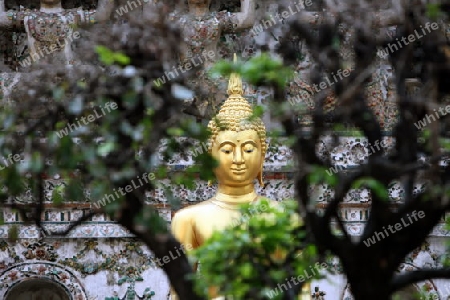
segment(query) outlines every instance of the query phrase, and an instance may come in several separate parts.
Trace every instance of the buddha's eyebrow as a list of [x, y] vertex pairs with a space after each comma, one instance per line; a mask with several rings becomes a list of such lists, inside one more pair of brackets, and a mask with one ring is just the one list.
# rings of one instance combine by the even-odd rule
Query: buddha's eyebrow
[[224, 141], [219, 144], [219, 147], [221, 147], [226, 144], [230, 144], [234, 146], [235, 146], [235, 143], [231, 141], [227, 140]]
[[[221, 147], [226, 144], [230, 144], [234, 146], [236, 146], [236, 144], [234, 142], [228, 140], [221, 142], [219, 145], [219, 147]], [[257, 144], [252, 140], [247, 140], [241, 143], [243, 145], [249, 143], [256, 147], [257, 147]]]
[[247, 140], [241, 143], [242, 144], [247, 144], [247, 143], [251, 144], [256, 147], [257, 147], [257, 144], [252, 140]]

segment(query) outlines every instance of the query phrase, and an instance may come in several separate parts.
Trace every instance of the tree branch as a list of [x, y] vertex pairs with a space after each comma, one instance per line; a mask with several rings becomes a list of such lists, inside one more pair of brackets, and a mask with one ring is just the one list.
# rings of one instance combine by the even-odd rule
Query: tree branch
[[413, 271], [403, 274], [395, 276], [392, 280], [390, 287], [390, 292], [393, 293], [402, 289], [409, 285], [423, 281], [431, 279], [450, 279], [450, 268], [444, 268], [442, 269], [424, 269]]

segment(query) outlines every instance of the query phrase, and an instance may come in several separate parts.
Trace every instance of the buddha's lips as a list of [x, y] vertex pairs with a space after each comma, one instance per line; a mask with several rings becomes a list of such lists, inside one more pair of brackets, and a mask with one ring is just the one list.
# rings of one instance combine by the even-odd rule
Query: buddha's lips
[[242, 168], [244, 169], [230, 169], [232, 170], [234, 174], [241, 174], [245, 172], [246, 170], [246, 168]]

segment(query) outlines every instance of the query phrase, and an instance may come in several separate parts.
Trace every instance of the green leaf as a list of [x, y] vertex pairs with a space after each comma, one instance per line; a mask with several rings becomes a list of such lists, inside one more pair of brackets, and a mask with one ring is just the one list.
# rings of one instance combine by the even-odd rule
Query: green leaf
[[52, 201], [56, 206], [60, 206], [63, 204], [64, 200], [63, 195], [65, 188], [64, 184], [59, 186], [55, 187], [53, 191], [52, 192]]
[[308, 175], [307, 180], [308, 178], [308, 183], [313, 184], [320, 184], [325, 182], [327, 184], [331, 186], [335, 186], [337, 184], [338, 180], [338, 179], [337, 175], [332, 172], [328, 169], [325, 168], [321, 166], [313, 165], [312, 170]]
[[175, 127], [171, 127], [167, 129], [167, 133], [172, 136], [183, 136], [184, 132], [181, 128]]
[[8, 228], [8, 238], [9, 242], [14, 243], [18, 240], [19, 234], [19, 230], [18, 225], [14, 224]]
[[97, 150], [97, 154], [101, 156], [106, 156], [116, 148], [116, 146], [114, 142], [105, 142], [98, 146]]
[[445, 149], [443, 150], [450, 151], [450, 139], [446, 138], [442, 138], [440, 139], [439, 139], [441, 146]]
[[224, 60], [220, 60], [211, 68], [210, 73], [212, 77], [216, 77], [216, 78], [222, 75], [223, 76], [227, 76], [232, 73], [236, 72], [237, 66], [233, 63], [229, 61]]
[[426, 4], [427, 9], [426, 13], [427, 17], [431, 19], [432, 20], [437, 20], [438, 17], [441, 12], [441, 8], [440, 3], [430, 3]]
[[388, 200], [389, 198], [388, 191], [386, 187], [380, 182], [370, 177], [364, 177], [357, 180], [352, 184], [352, 188], [357, 189], [359, 189], [363, 187], [367, 187], [376, 194], [377, 197], [383, 200]]
[[338, 36], [333, 36], [332, 43], [332, 48], [339, 51], [340, 47], [340, 40]]
[[120, 64], [125, 65], [127, 65], [131, 62], [130, 57], [120, 52], [117, 52], [113, 54], [113, 59]]
[[167, 167], [165, 166], [159, 166], [155, 171], [156, 177], [159, 178], [166, 178], [167, 176]]
[[95, 50], [99, 56], [100, 61], [106, 65], [112, 65], [114, 62], [114, 53], [108, 48], [104, 46], [100, 45], [96, 46]]
[[66, 168], [71, 169], [77, 166], [77, 162], [74, 158], [74, 153], [75, 147], [71, 137], [69, 136], [65, 136], [60, 139], [60, 146], [57, 150], [56, 154], [55, 161], [57, 161], [60, 168]]
[[249, 120], [252, 121], [256, 119], [257, 118], [261, 118], [263, 116], [264, 112], [264, 108], [262, 106], [258, 105], [257, 105], [253, 108], [253, 112], [252, 116], [250, 116]]
[[[104, 206], [104, 210], [106, 213], [107, 214], [112, 217], [120, 208], [121, 204], [124, 200], [124, 196], [120, 195], [118, 196], [120, 197], [115, 197], [114, 200]], [[113, 195], [113, 191], [109, 191], [108, 194]]]
[[16, 168], [9, 168], [4, 170], [6, 170], [6, 175], [5, 184], [8, 189], [8, 193], [12, 196], [16, 196], [20, 194], [25, 190], [25, 186], [22, 179], [20, 175], [17, 171]]
[[76, 202], [85, 200], [84, 194], [84, 190], [82, 184], [79, 180], [75, 179], [71, 179], [67, 184], [66, 188], [65, 189], [65, 194], [68, 201], [71, 201]]
[[286, 85], [288, 79], [294, 75], [292, 70], [284, 66], [280, 60], [273, 59], [268, 53], [264, 53], [260, 55], [253, 57], [248, 61], [245, 64], [220, 61], [212, 68], [212, 72], [213, 76], [217, 77], [220, 75], [227, 76], [231, 73], [236, 73], [242, 75], [243, 79], [254, 85], [258, 85], [266, 83], [275, 83], [282, 87]]
[[33, 152], [31, 159], [31, 163], [30, 167], [32, 172], [36, 173], [41, 171], [43, 167], [44, 163], [43, 164], [43, 159], [41, 155], [41, 153], [36, 151], [37, 152]]
[[124, 54], [120, 52], [114, 52], [105, 46], [99, 45], [94, 49], [99, 56], [100, 61], [107, 65], [111, 65], [115, 62], [116, 62], [122, 65], [128, 65], [130, 62], [130, 58]]

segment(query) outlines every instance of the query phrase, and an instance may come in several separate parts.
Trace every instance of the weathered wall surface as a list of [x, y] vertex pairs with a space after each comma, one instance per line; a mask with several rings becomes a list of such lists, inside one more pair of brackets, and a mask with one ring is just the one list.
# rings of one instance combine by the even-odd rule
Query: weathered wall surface
[[[122, 299], [127, 294], [135, 292], [139, 300], [154, 291], [153, 299], [161, 300], [167, 299], [169, 288], [167, 280], [151, 253], [125, 230], [102, 216], [93, 217], [75, 230], [66, 238], [52, 239], [43, 237], [36, 227], [23, 224], [15, 211], [4, 209], [3, 216], [6, 224], [0, 227], [0, 300], [15, 294], [13, 290], [32, 277], [38, 286], [41, 280], [57, 285], [61, 290], [61, 300], [67, 294], [75, 300], [103, 300], [108, 297], [118, 297]], [[376, 151], [390, 151], [395, 142], [389, 135], [396, 118], [394, 91], [391, 84], [392, 72], [387, 60], [380, 58], [373, 74], [373, 79], [368, 85], [371, 105], [384, 127], [386, 136]], [[259, 194], [281, 201], [293, 197], [293, 159], [291, 151], [273, 140], [266, 158], [264, 178], [267, 185], [264, 189], [258, 187]], [[258, 2], [258, 19], [253, 29], [239, 34], [224, 36], [221, 47], [223, 57], [230, 59], [234, 51], [245, 59], [258, 53], [255, 45], [269, 38], [271, 50], [277, 45], [276, 34], [268, 36], [261, 20], [263, 16], [274, 15], [277, 11], [277, 1], [265, 1]], [[330, 157], [336, 167], [329, 172], [344, 169], [350, 172], [353, 167], [367, 159], [371, 150], [366, 140], [350, 132], [341, 132], [340, 146], [330, 147], [331, 138], [325, 137], [317, 149], [322, 157]], [[429, 239], [421, 248], [409, 255], [401, 271], [426, 267], [435, 267], [441, 264], [440, 260], [446, 249], [443, 238], [449, 235], [443, 221], [434, 229]], [[171, 212], [163, 191], [164, 187], [168, 187], [187, 205], [208, 199], [214, 194], [215, 186], [208, 187], [207, 183], [199, 180], [194, 190], [169, 185], [169, 180], [160, 180], [160, 189], [148, 194], [148, 204], [157, 206], [169, 223]], [[350, 234], [357, 240], [367, 219], [371, 195], [367, 190], [352, 190], [341, 207], [340, 214]], [[292, 104], [300, 103], [312, 104], [308, 101], [314, 93], [308, 82], [308, 70], [311, 65], [307, 50], [297, 41], [300, 58], [296, 67], [298, 75], [289, 87], [287, 100]], [[87, 203], [69, 203], [65, 209], [48, 209], [43, 216], [44, 226], [51, 230], [61, 229], [87, 212], [91, 206]], [[312, 288], [317, 287], [326, 293], [325, 299], [352, 299], [339, 263], [335, 261], [333, 268], [336, 274], [330, 274], [327, 279], [312, 283]], [[450, 282], [441, 280], [424, 282], [429, 293], [438, 295], [435, 299], [447, 299], [450, 295]], [[332, 190], [324, 185], [310, 188], [320, 210], [332, 196]], [[193, 161], [191, 157], [174, 156], [168, 163], [173, 172], [180, 172]], [[271, 94], [261, 90], [254, 90], [247, 95], [253, 103], [266, 104]], [[235, 11], [239, 1], [214, 2], [212, 9], [224, 9]], [[47, 179], [46, 194], [50, 203], [50, 196], [54, 188], [65, 183], [60, 178]], [[19, 4], [29, 8], [37, 7], [37, 1], [6, 1], [7, 8], [17, 8]], [[393, 205], [401, 201], [402, 190], [394, 183], [389, 192]], [[18, 242], [7, 241], [8, 232], [13, 225], [19, 225]], [[69, 8], [81, 6], [89, 8], [91, 2], [67, 1], [62, 6]], [[351, 62], [352, 52], [343, 45], [342, 56]], [[390, 34], [396, 28], [386, 28], [379, 34]], [[20, 288], [27, 291], [33, 290], [35, 286], [31, 285]], [[269, 128], [278, 127], [266, 117]], [[308, 122], [308, 117], [300, 117], [300, 122]], [[316, 0], [310, 10], [318, 9]]]

